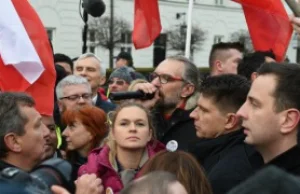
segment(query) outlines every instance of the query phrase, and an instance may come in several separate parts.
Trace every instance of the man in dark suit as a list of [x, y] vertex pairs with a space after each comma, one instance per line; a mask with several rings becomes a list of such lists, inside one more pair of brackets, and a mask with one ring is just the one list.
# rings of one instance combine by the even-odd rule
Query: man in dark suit
[[194, 124], [196, 129], [195, 133], [198, 137], [204, 139], [196, 144], [196, 148], [193, 152], [205, 170], [212, 187], [214, 194], [223, 194], [250, 176], [254, 171], [256, 166], [254, 162], [261, 161], [260, 157], [256, 158], [255, 150], [243, 143], [245, 138], [241, 124], [240, 119], [236, 114], [236, 112], [245, 101], [250, 87], [250, 83], [244, 77], [232, 74], [225, 74], [223, 75], [213, 76], [205, 79], [200, 87], [200, 96], [197, 103], [197, 106], [190, 115], [194, 120]]

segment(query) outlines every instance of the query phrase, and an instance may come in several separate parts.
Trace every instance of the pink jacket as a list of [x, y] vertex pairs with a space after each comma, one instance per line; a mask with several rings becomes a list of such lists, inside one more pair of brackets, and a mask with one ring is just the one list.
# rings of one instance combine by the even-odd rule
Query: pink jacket
[[[88, 174], [95, 173], [98, 177], [102, 179], [102, 183], [105, 189], [109, 187], [113, 190], [114, 194], [120, 192], [123, 188], [124, 187], [118, 172], [116, 172], [112, 166], [109, 161], [109, 147], [105, 145], [104, 147], [100, 148], [94, 150], [89, 154], [87, 163], [83, 165], [79, 168], [78, 175], [79, 176], [80, 176], [87, 173]], [[165, 149], [165, 146], [161, 143], [157, 141], [152, 141], [147, 144], [147, 149], [149, 158], [153, 157], [156, 153], [160, 151]]]

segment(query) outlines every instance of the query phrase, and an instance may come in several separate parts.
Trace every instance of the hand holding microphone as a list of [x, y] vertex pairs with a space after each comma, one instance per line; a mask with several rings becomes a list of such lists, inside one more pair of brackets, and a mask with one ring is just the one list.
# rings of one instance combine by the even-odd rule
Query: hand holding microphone
[[111, 93], [108, 97], [112, 100], [118, 100], [135, 99], [135, 101], [140, 103], [145, 107], [150, 109], [154, 107], [158, 100], [160, 98], [158, 89], [152, 84], [150, 83], [138, 83], [133, 87], [133, 91], [123, 92], [119, 92]]

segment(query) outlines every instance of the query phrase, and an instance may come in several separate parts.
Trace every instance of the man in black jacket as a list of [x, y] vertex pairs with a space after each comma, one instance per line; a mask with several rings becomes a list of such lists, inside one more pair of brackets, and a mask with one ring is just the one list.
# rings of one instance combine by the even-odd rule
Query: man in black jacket
[[258, 76], [254, 81], [252, 85], [246, 101], [237, 114], [243, 118], [243, 125], [246, 136], [245, 142], [255, 147], [257, 151], [261, 154], [266, 165], [274, 165], [291, 173], [296, 175], [300, 175], [300, 149], [297, 142], [297, 135], [299, 126], [300, 114], [300, 66], [297, 64], [265, 63], [260, 68], [258, 71]]
[[256, 158], [254, 150], [243, 142], [245, 137], [243, 133], [240, 120], [236, 113], [236, 112], [244, 102], [250, 87], [250, 83], [244, 77], [231, 74], [226, 74], [222, 75], [209, 77], [204, 80], [200, 88], [200, 96], [198, 100], [197, 106], [190, 116], [194, 119], [194, 123], [196, 130], [195, 132], [199, 138], [206, 138], [197, 144], [194, 153], [205, 170], [212, 187], [214, 194], [223, 194], [250, 176], [254, 171], [254, 162], [259, 162], [260, 158]]
[[130, 87], [134, 90], [141, 90], [147, 93], [155, 93], [155, 97], [153, 99], [144, 101], [141, 103], [147, 108], [152, 109], [154, 123], [158, 140], [166, 144], [169, 140], [176, 140], [178, 143], [178, 149], [183, 150], [188, 150], [189, 145], [198, 140], [196, 136], [193, 121], [189, 116], [190, 113], [195, 106], [198, 95], [197, 90], [200, 80], [199, 73], [196, 66], [191, 61], [184, 57], [178, 56], [172, 56], [161, 62], [150, 76], [150, 83], [138, 83], [134, 80]]

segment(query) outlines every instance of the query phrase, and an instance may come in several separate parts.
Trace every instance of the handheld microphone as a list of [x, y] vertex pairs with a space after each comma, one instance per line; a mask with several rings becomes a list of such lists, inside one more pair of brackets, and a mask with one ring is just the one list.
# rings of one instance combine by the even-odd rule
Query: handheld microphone
[[124, 92], [114, 92], [110, 93], [109, 98], [112, 100], [121, 100], [132, 99], [149, 100], [153, 98], [155, 94], [155, 93], [150, 94], [148, 93], [144, 93], [143, 91], [139, 90], [138, 91]]
[[85, 11], [89, 14], [94, 17], [98, 17], [102, 16], [105, 11], [106, 7], [103, 1], [101, 0], [83, 0], [83, 7]]

